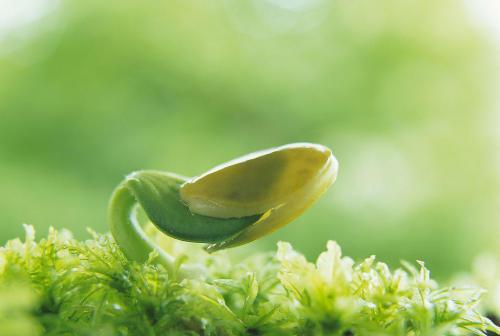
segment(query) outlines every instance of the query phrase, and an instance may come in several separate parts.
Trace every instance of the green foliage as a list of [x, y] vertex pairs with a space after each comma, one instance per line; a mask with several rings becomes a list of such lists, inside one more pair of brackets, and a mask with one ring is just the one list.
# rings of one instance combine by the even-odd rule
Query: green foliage
[[74, 240], [68, 231], [58, 232], [51, 228], [47, 238], [36, 242], [33, 228], [27, 225], [25, 242], [18, 239], [10, 241], [0, 249], [0, 334], [4, 336], [17, 335], [283, 335], [465, 335], [470, 334], [485, 335], [486, 330], [500, 332], [491, 322], [476, 311], [482, 292], [476, 289], [440, 288], [429, 276], [429, 272], [421, 262], [419, 269], [407, 264], [406, 270], [399, 269], [391, 272], [384, 263], [376, 263], [373, 256], [359, 263], [341, 255], [339, 245], [329, 241], [327, 251], [321, 254], [315, 264], [309, 262], [287, 243], [280, 243], [277, 254], [256, 254], [239, 263], [232, 263], [228, 253], [209, 255], [192, 245], [162, 238], [157, 241], [177, 258], [179, 264], [186, 263], [197, 270], [192, 276], [182, 279], [150, 261], [142, 264], [128, 262], [109, 235], [93, 234], [93, 238], [85, 241]]

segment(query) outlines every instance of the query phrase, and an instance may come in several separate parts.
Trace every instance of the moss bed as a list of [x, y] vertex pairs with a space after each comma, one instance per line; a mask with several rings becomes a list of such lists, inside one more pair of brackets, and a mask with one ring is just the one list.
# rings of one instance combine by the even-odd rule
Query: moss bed
[[151, 262], [140, 264], [128, 261], [110, 236], [92, 233], [92, 238], [84, 241], [75, 240], [70, 232], [51, 229], [47, 237], [37, 241], [33, 227], [26, 225], [26, 238], [9, 241], [0, 251], [0, 335], [316, 335], [496, 335], [500, 330], [490, 319], [485, 317], [488, 313], [482, 299], [489, 294], [477, 287], [440, 287], [431, 277], [423, 262], [403, 263], [402, 268], [393, 270], [372, 256], [360, 262], [342, 256], [340, 247], [333, 241], [327, 242], [327, 250], [319, 255], [315, 263], [309, 262], [288, 243], [280, 241], [276, 253], [255, 254], [242, 261], [234, 262], [226, 251], [208, 255], [199, 246], [162, 238], [156, 238], [162, 246], [177, 258], [178, 265], [186, 264], [197, 271], [182, 278]]

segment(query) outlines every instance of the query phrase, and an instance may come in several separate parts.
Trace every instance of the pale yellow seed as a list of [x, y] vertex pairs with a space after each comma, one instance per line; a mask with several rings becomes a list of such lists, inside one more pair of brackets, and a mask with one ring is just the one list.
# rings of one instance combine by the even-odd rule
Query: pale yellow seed
[[187, 204], [193, 213], [209, 216], [223, 218], [240, 217], [261, 214], [265, 214], [260, 220], [245, 230], [235, 239], [226, 243], [232, 246], [242, 244], [258, 238], [278, 229], [298, 216], [328, 189], [335, 179], [337, 174], [338, 165], [330, 150], [322, 145], [303, 143], [282, 146], [250, 154], [221, 165], [185, 183], [180, 190], [181, 199]]
[[323, 146], [308, 144], [292, 144], [250, 154], [216, 167], [208, 172], [185, 183], [181, 189], [181, 198], [194, 213], [221, 218], [240, 217], [261, 214], [284, 203], [293, 197], [312, 182], [316, 180], [331, 157], [331, 151]]

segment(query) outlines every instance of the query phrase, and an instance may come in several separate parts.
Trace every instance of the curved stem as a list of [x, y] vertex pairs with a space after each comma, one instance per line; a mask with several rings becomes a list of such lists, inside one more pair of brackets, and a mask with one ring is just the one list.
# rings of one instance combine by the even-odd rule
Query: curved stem
[[156, 261], [164, 266], [171, 275], [176, 271], [175, 263], [175, 258], [167, 253], [153, 242], [146, 234], [135, 218], [135, 214], [134, 209], [137, 203], [135, 198], [127, 187], [127, 181], [123, 181], [115, 190], [110, 201], [108, 211], [108, 219], [111, 232], [118, 245], [129, 259], [142, 263], [147, 261], [151, 252], [156, 251], [158, 256]]
[[137, 220], [136, 210], [140, 205], [150, 221], [161, 232], [171, 237], [181, 240], [194, 242], [215, 243], [232, 237], [246, 227], [257, 221], [259, 216], [251, 216], [240, 218], [216, 218], [193, 214], [185, 204], [179, 198], [179, 188], [186, 179], [171, 173], [145, 170], [129, 174], [125, 179], [114, 191], [109, 204], [108, 217], [111, 232], [116, 242], [128, 259], [141, 263], [146, 262], [149, 258], [151, 252], [155, 251], [157, 256], [154, 262], [161, 263], [173, 277], [195, 277], [204, 276], [204, 270], [192, 264], [180, 264], [182, 257], [173, 257], [156, 244], [145, 232]]

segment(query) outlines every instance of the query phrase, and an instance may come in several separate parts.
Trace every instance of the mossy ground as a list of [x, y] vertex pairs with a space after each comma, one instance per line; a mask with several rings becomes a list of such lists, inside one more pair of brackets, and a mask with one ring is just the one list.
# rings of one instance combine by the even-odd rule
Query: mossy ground
[[359, 263], [341, 255], [340, 247], [334, 242], [328, 242], [327, 249], [314, 263], [309, 262], [288, 243], [279, 243], [277, 253], [254, 255], [239, 263], [232, 263], [226, 253], [207, 254], [196, 246], [162, 238], [159, 242], [182, 263], [197, 269], [196, 273], [183, 279], [150, 262], [140, 264], [129, 262], [109, 235], [94, 234], [90, 240], [82, 241], [74, 240], [69, 232], [50, 230], [47, 238], [36, 241], [33, 227], [26, 226], [26, 241], [12, 240], [0, 249], [0, 336], [27, 335], [437, 335], [460, 335], [498, 333], [500, 329], [482, 314], [481, 300], [484, 294], [481, 289], [468, 287], [441, 287], [430, 277], [430, 273], [420, 261], [417, 266], [404, 264], [403, 269], [391, 270], [372, 256]]

